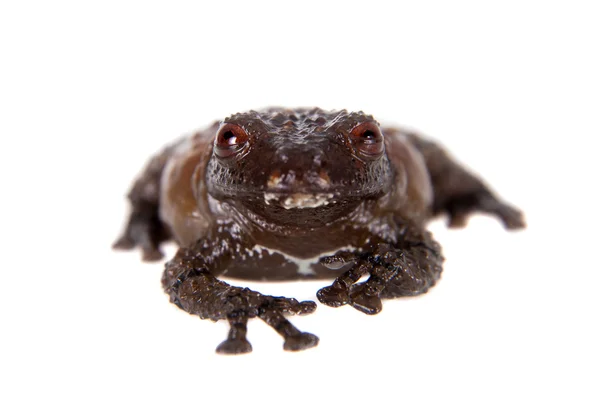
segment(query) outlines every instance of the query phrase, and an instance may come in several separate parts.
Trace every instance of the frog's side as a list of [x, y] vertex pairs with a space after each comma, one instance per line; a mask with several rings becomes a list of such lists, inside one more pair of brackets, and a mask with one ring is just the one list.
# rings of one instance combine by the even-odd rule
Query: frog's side
[[[217, 279], [219, 275], [250, 279], [273, 280], [323, 278], [337, 278], [317, 294], [319, 301], [331, 306], [351, 305], [362, 312], [373, 314], [381, 310], [381, 299], [420, 294], [428, 290], [439, 279], [443, 259], [439, 246], [424, 227], [428, 219], [440, 213], [448, 213], [451, 226], [463, 226], [470, 212], [481, 211], [497, 215], [509, 229], [524, 227], [520, 212], [498, 200], [481, 181], [453, 162], [443, 150], [415, 134], [392, 128], [381, 129], [371, 116], [343, 111], [328, 112], [318, 109], [276, 109], [237, 114], [169, 147], [152, 160], [131, 191], [132, 212], [126, 231], [115, 247], [126, 248], [141, 246], [145, 260], [161, 259], [159, 243], [173, 237], [181, 247], [175, 258], [166, 264], [162, 284], [174, 303], [190, 313], [214, 320], [228, 319], [231, 327], [228, 339], [217, 348], [220, 353], [247, 353], [251, 347], [245, 336], [247, 318], [260, 317], [285, 338], [284, 349], [297, 350], [313, 347], [318, 341], [317, 336], [299, 331], [283, 316], [288, 313], [311, 313], [316, 307], [315, 302], [263, 295], [245, 288], [233, 287]], [[370, 278], [362, 283], [355, 283], [366, 273]]]

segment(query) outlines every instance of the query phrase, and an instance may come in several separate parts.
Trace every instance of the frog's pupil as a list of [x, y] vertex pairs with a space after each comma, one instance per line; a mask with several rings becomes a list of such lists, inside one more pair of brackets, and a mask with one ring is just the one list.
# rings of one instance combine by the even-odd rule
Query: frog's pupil
[[363, 137], [369, 139], [375, 138], [376, 136], [374, 132], [370, 130], [368, 130], [363, 133]]
[[236, 144], [237, 140], [237, 139], [233, 132], [231, 131], [227, 131], [223, 133], [223, 138], [226, 143], [230, 145], [232, 145]]

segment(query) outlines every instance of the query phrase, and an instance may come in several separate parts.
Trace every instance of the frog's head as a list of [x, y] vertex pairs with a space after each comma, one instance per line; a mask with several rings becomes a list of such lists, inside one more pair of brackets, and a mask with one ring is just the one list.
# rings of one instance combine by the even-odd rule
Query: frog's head
[[207, 170], [206, 181], [209, 194], [238, 208], [243, 207], [273, 223], [293, 224], [298, 226], [321, 224], [333, 221], [351, 212], [364, 201], [377, 198], [389, 191], [392, 184], [392, 173], [385, 153], [383, 137], [378, 124], [372, 117], [360, 112], [334, 111], [328, 112], [317, 109], [270, 109], [259, 112], [252, 111], [234, 115], [224, 120], [216, 134], [211, 158]]

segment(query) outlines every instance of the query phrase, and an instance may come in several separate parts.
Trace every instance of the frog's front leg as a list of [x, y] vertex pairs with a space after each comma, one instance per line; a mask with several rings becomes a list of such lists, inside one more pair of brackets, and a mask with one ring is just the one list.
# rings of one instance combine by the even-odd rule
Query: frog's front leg
[[217, 347], [217, 353], [236, 354], [251, 352], [252, 348], [246, 337], [247, 319], [258, 317], [276, 330], [284, 339], [284, 349], [293, 351], [311, 348], [318, 344], [318, 337], [309, 333], [299, 331], [286, 319], [285, 314], [310, 314], [316, 309], [316, 304], [311, 301], [300, 302], [292, 298], [268, 296], [246, 288], [232, 286], [216, 278], [214, 274], [218, 272], [219, 260], [228, 256], [232, 245], [223, 240], [215, 241], [204, 240], [197, 243], [195, 247], [190, 249], [184, 248], [179, 250], [174, 259], [167, 263], [163, 278], [163, 287], [170, 296], [171, 301], [182, 309], [203, 319], [210, 319], [214, 321], [227, 319], [230, 325], [229, 337]]
[[[351, 268], [339, 277], [331, 285], [318, 290], [317, 297], [322, 303], [334, 307], [338, 307], [345, 304], [350, 304], [356, 309], [367, 314], [376, 314], [382, 310], [381, 299], [417, 295], [425, 292], [434, 285], [441, 275], [443, 258], [439, 244], [432, 239], [430, 232], [411, 229], [410, 233], [402, 236], [397, 243], [380, 243], [365, 251], [356, 254], [356, 260]], [[369, 278], [365, 282], [357, 283], [365, 274], [369, 274]]]

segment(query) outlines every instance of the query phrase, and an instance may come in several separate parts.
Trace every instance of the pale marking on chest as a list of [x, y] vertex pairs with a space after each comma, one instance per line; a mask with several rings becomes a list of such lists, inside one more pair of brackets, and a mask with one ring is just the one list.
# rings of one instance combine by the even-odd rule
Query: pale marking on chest
[[334, 255], [336, 253], [340, 251], [354, 251], [359, 250], [355, 247], [350, 245], [342, 247], [323, 253], [322, 253], [310, 258], [301, 258], [295, 257], [284, 252], [266, 247], [256, 244], [251, 249], [247, 249], [246, 252], [250, 255], [257, 253], [259, 258], [262, 258], [261, 254], [264, 251], [271, 255], [278, 254], [282, 256], [288, 261], [297, 265], [298, 268], [297, 273], [303, 275], [314, 275], [315, 273], [312, 264], [317, 264], [322, 257]]

